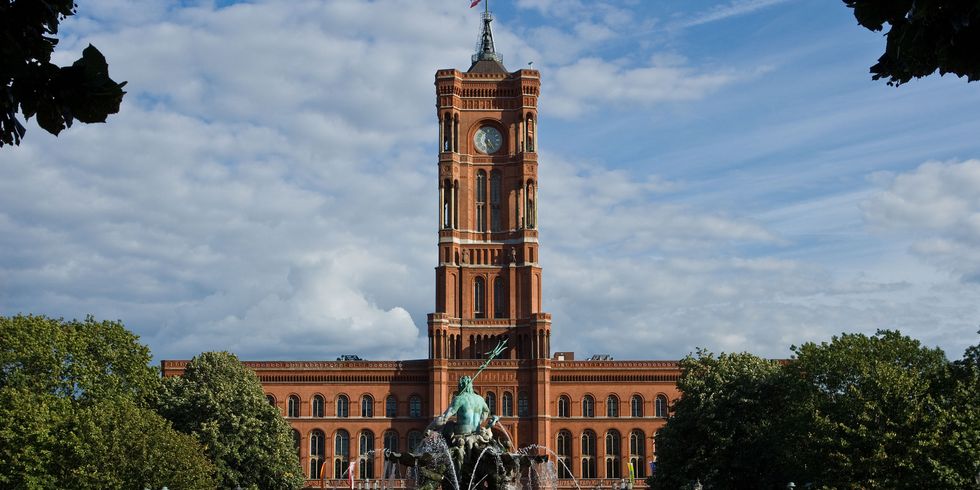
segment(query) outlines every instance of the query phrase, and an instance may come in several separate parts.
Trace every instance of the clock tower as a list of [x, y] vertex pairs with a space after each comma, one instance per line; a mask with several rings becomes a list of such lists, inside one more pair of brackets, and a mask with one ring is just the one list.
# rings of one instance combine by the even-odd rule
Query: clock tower
[[484, 11], [482, 33], [470, 67], [464, 72], [453, 69], [438, 70], [435, 76], [437, 117], [439, 122], [438, 191], [438, 264], [436, 268], [435, 312], [428, 316], [429, 358], [434, 360], [480, 359], [500, 341], [507, 339], [507, 349], [499, 359], [546, 360], [550, 355], [550, 315], [541, 312], [542, 271], [539, 265], [537, 218], [538, 189], [537, 170], [537, 102], [540, 85], [539, 71], [526, 69], [508, 72], [494, 48], [490, 11]]

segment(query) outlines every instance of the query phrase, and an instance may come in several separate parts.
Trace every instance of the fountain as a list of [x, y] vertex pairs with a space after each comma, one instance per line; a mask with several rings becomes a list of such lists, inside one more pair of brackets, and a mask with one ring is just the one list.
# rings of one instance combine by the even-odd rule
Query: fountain
[[472, 377], [466, 375], [460, 378], [457, 391], [446, 411], [431, 422], [426, 430], [426, 436], [414, 452], [401, 453], [385, 450], [385, 461], [412, 468], [418, 490], [483, 490], [513, 490], [554, 486], [555, 474], [553, 466], [548, 466], [548, 455], [529, 454], [531, 447], [515, 451], [506, 431], [497, 426], [498, 416], [489, 417], [489, 409], [484, 399], [473, 392], [473, 381], [505, 347], [506, 339], [488, 353], [489, 357]]

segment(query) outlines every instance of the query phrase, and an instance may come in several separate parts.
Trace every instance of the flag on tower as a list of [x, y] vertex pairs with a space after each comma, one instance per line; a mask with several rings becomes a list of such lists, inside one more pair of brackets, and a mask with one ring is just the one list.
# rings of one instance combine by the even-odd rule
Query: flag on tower
[[473, 0], [471, 3], [470, 8], [472, 8], [478, 5], [481, 1], [482, 0]]

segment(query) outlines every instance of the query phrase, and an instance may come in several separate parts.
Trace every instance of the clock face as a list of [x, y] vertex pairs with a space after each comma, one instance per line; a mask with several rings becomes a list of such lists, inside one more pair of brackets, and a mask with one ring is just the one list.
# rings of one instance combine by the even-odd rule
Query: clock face
[[483, 126], [477, 130], [474, 136], [474, 144], [478, 151], [487, 154], [491, 154], [497, 152], [500, 148], [502, 144], [502, 135], [497, 129], [491, 126]]

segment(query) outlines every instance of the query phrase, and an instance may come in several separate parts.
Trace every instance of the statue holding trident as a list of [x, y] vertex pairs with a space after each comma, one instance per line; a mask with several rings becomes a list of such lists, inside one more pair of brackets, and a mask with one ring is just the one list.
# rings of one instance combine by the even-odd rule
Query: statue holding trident
[[[449, 448], [457, 467], [462, 467], [467, 454], [471, 452], [474, 447], [485, 446], [493, 440], [491, 428], [498, 420], [497, 416], [491, 417], [485, 427], [480, 427], [489, 416], [489, 408], [484, 399], [473, 391], [473, 382], [480, 373], [488, 366], [493, 359], [503, 352], [506, 345], [506, 339], [499, 342], [495, 348], [487, 352], [488, 357], [473, 376], [463, 376], [459, 379], [457, 392], [445, 412], [433, 420], [427, 429], [432, 431], [441, 430], [443, 436], [447, 441]], [[454, 424], [448, 420], [455, 415], [456, 419]]]

